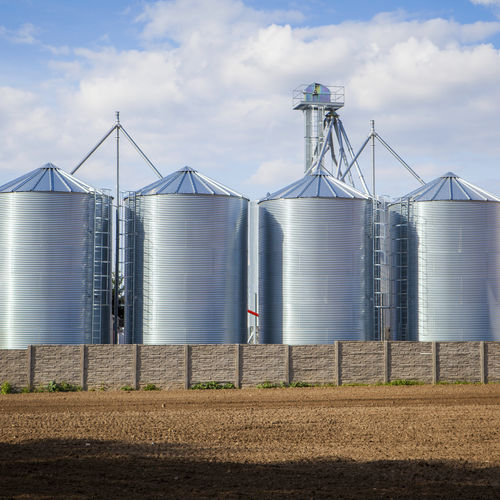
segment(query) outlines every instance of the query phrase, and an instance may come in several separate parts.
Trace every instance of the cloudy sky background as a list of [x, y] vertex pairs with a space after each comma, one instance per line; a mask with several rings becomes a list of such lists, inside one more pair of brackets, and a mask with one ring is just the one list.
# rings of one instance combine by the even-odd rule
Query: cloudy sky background
[[[345, 107], [339, 112], [356, 151], [368, 134], [372, 118], [378, 131], [426, 181], [450, 170], [500, 196], [500, 0], [391, 1], [293, 0], [218, 0], [128, 1], [0, 0], [0, 184], [50, 161], [69, 172], [114, 123], [114, 111], [120, 110], [122, 123], [164, 175], [187, 164], [255, 199], [300, 177], [303, 171], [303, 119], [300, 112], [292, 110], [292, 90], [299, 85], [314, 82], [345, 86]], [[419, 186], [380, 146], [377, 150], [377, 192], [393, 196], [401, 195]], [[114, 187], [114, 141], [110, 141], [78, 172], [79, 177], [97, 187]], [[124, 140], [122, 144], [122, 189], [137, 189], [155, 180], [155, 176]], [[371, 159], [367, 152], [360, 161], [369, 180]]]

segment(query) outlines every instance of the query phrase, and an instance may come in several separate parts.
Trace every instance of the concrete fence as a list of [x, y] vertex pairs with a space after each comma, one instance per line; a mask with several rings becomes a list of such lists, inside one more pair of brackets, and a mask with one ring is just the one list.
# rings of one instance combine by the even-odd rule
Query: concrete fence
[[238, 387], [251, 387], [265, 381], [290, 383], [295, 382], [343, 384], [389, 382], [393, 380], [416, 380], [428, 383], [461, 381], [476, 382], [500, 382], [500, 342], [346, 342], [329, 345], [290, 346], [286, 345], [96, 345], [62, 346], [56, 345], [32, 346], [25, 350], [0, 350], [0, 383], [8, 381], [16, 388], [43, 386], [53, 381], [79, 385], [84, 389], [99, 388], [116, 389], [128, 385], [138, 389], [148, 384], [154, 384], [161, 388], [188, 388], [194, 384], [207, 381], [232, 382]]

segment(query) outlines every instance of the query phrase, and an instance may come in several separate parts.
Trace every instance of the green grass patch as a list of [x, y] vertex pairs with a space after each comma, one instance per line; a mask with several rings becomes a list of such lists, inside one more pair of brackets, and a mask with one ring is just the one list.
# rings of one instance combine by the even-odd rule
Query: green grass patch
[[436, 382], [436, 385], [481, 385], [481, 382], [475, 382], [463, 380], [452, 381], [448, 381], [442, 380], [444, 381], [440, 381]]
[[23, 388], [22, 392], [29, 392], [42, 393], [49, 392], [47, 393], [66, 392], [77, 392], [83, 390], [80, 386], [69, 383], [65, 381], [60, 382], [52, 381], [49, 384], [40, 386], [35, 388], [30, 391], [29, 388]]
[[286, 388], [287, 386], [288, 385], [283, 382], [275, 383], [269, 381], [265, 381], [256, 385], [257, 388], [262, 389], [267, 389], [282, 388]]
[[308, 387], [312, 387], [316, 385], [306, 382], [298, 381], [294, 381], [289, 384], [289, 387], [295, 388]]
[[14, 393], [14, 389], [12, 385], [7, 381], [5, 381], [0, 387], [0, 393], [3, 394], [10, 394]]
[[197, 383], [191, 386], [190, 389], [195, 390], [213, 390], [230, 389], [234, 389], [236, 388], [234, 384], [230, 382], [223, 383], [214, 381], [210, 381], [204, 382]]
[[150, 383], [143, 387], [144, 392], [145, 391], [157, 391], [161, 389], [154, 384]]
[[387, 383], [383, 385], [396, 386], [408, 386], [421, 385], [425, 385], [425, 382], [418, 380], [398, 379], [399, 380], [394, 380]]

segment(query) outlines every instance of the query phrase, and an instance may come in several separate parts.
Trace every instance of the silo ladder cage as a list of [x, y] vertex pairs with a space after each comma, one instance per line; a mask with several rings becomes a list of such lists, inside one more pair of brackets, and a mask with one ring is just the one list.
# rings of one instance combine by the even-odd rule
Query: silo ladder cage
[[374, 333], [373, 340], [387, 340], [388, 334], [385, 330], [386, 323], [385, 318], [385, 310], [389, 309], [388, 292], [389, 280], [387, 274], [387, 267], [386, 263], [387, 253], [385, 245], [387, 240], [386, 234], [387, 228], [387, 201], [380, 197], [373, 200], [373, 227], [372, 231], [373, 251], [373, 293]]
[[98, 344], [105, 342], [109, 337], [111, 309], [111, 227], [112, 199], [108, 191], [95, 191], [93, 196], [94, 204], [93, 250], [93, 282], [92, 333], [92, 344]]
[[131, 192], [121, 193], [121, 212], [120, 216], [121, 226], [120, 234], [121, 246], [120, 273], [123, 278], [123, 283], [125, 294], [125, 341], [127, 343], [133, 342], [133, 332], [135, 324], [136, 282], [135, 284], [136, 267], [136, 239], [137, 235], [136, 218], [136, 208], [138, 200], [135, 192]]

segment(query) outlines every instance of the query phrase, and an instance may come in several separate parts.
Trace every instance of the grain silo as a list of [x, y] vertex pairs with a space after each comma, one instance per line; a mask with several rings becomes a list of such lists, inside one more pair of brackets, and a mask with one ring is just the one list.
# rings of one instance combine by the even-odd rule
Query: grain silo
[[259, 202], [259, 289], [260, 337], [262, 343], [311, 344], [327, 344], [339, 340], [370, 340], [372, 336], [373, 309], [372, 284], [372, 255], [370, 239], [372, 204], [368, 197], [352, 187], [338, 180], [325, 170], [316, 168], [298, 181], [266, 197]]
[[391, 221], [394, 305], [393, 327], [399, 340], [441, 341], [500, 341], [500, 199], [469, 183], [452, 173], [447, 173], [403, 197], [390, 207]]
[[0, 290], [0, 348], [7, 349], [25, 348], [31, 344], [62, 344], [109, 343], [111, 278], [110, 269], [110, 221], [111, 197], [92, 188], [69, 174], [49, 163], [0, 187], [0, 259], [3, 269], [3, 281]]
[[150, 344], [245, 343], [247, 327], [247, 224], [248, 200], [232, 190], [190, 168], [186, 167], [130, 195], [126, 200], [126, 253], [125, 272], [126, 294], [126, 338], [128, 342]]

